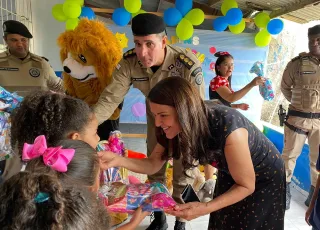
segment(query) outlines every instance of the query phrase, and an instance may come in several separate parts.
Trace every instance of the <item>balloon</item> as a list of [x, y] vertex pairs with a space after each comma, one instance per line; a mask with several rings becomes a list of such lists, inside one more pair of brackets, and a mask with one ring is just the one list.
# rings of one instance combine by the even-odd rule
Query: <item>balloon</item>
[[216, 52], [216, 48], [212, 46], [213, 47], [210, 47], [209, 51], [211, 54], [215, 54]]
[[184, 18], [182, 18], [182, 19], [178, 24], [176, 28], [176, 33], [179, 39], [183, 40], [187, 40], [191, 38], [194, 30], [192, 25], [190, 21]]
[[264, 12], [261, 12], [259, 13], [255, 16], [254, 21], [257, 27], [262, 28], [266, 28], [268, 23], [269, 23], [270, 19], [270, 18], [269, 14], [268, 14]]
[[142, 5], [141, 0], [124, 0], [124, 8], [130, 13], [136, 13], [140, 10], [141, 6]]
[[226, 13], [225, 17], [229, 25], [234, 25], [232, 26], [239, 24], [241, 22], [243, 15], [242, 11], [240, 10], [242, 9], [236, 8], [232, 8]]
[[175, 26], [180, 22], [182, 18], [182, 13], [181, 15], [180, 11], [175, 8], [168, 8], [168, 9], [164, 11], [164, 19], [165, 23], [169, 26]]
[[80, 18], [85, 18], [85, 17], [89, 19], [90, 20], [95, 19], [95, 17], [96, 17], [94, 12], [91, 8], [87, 7], [82, 7], [81, 14], [80, 13]]
[[66, 30], [74, 30], [77, 26], [79, 22], [79, 19], [75, 18], [71, 18], [73, 19], [68, 19], [66, 22]]
[[85, 5], [84, 4], [84, 0], [67, 0], [65, 1], [71, 2], [75, 4], [77, 4], [81, 6]]
[[122, 8], [118, 8], [116, 9], [115, 9], [112, 15], [112, 19], [116, 25], [120, 26], [124, 26], [128, 24], [130, 20], [131, 15], [130, 14], [126, 9]]
[[240, 23], [236, 25], [232, 26], [233, 25], [229, 25], [229, 29], [231, 33], [235, 34], [239, 34], [243, 32], [246, 26], [246, 24], [243, 18]]
[[183, 17], [189, 12], [192, 8], [193, 1], [191, 0], [176, 0], [175, 3], [176, 8], [180, 11]]
[[236, 1], [234, 0], [224, 0], [224, 1], [221, 6], [221, 11], [223, 15], [227, 15], [226, 14], [230, 9], [234, 8], [238, 8], [238, 5]]
[[141, 9], [137, 12], [132, 14], [132, 18], [140, 14], [145, 13], [146, 13], [146, 11]]
[[134, 116], [139, 117], [141, 117], [145, 115], [146, 113], [146, 108], [145, 104], [141, 103], [142, 102], [138, 102], [136, 103], [132, 106], [131, 110]]
[[70, 19], [71, 18], [78, 18], [80, 16], [81, 12], [81, 6], [78, 4], [68, 1], [66, 1], [63, 5], [63, 11], [66, 16]]
[[270, 21], [267, 26], [267, 29], [270, 34], [275, 35], [279, 34], [283, 29], [284, 28], [284, 24], [282, 20], [280, 19], [274, 19]]
[[223, 31], [227, 28], [228, 24], [225, 18], [226, 17], [219, 17], [214, 20], [213, 21], [213, 26], [214, 30], [219, 31], [217, 32], [221, 32]]
[[53, 6], [52, 10], [52, 14], [55, 19], [62, 22], [67, 20], [67, 18], [64, 13], [63, 10], [63, 4], [57, 4]]
[[264, 29], [262, 30], [256, 34], [255, 39], [255, 44], [260, 47], [262, 47], [266, 46], [270, 43], [271, 39], [271, 36], [266, 29]]
[[186, 14], [185, 18], [187, 19], [195, 26], [202, 24], [204, 20], [204, 13], [201, 9], [195, 8], [197, 9], [193, 9]]

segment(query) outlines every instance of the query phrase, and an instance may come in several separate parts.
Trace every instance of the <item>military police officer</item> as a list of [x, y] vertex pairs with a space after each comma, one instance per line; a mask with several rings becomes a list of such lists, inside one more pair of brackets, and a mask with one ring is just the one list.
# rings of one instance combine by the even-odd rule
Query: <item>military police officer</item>
[[309, 53], [302, 53], [300, 54], [289, 62], [283, 74], [281, 85], [281, 90], [287, 100], [290, 102], [287, 121], [285, 123], [284, 134], [285, 142], [284, 140], [283, 158], [286, 166], [287, 184], [286, 205], [286, 209], [290, 209], [290, 200], [291, 196], [289, 184], [290, 184], [297, 158], [301, 153], [304, 143], [308, 137], [309, 148], [310, 150], [309, 154], [311, 173], [311, 186], [308, 197], [305, 203], [308, 207], [317, 181], [318, 173], [315, 166], [319, 155], [320, 131], [320, 24], [308, 29]]
[[[132, 30], [134, 37], [135, 49], [130, 50], [123, 55], [123, 59], [119, 63], [113, 75], [113, 82], [105, 88], [99, 100], [95, 106], [94, 111], [100, 123], [108, 119], [116, 108], [122, 101], [127, 93], [131, 85], [135, 88], [139, 89], [146, 97], [150, 90], [160, 81], [165, 78], [173, 76], [180, 76], [190, 81], [200, 92], [204, 99], [204, 80], [203, 78], [201, 64], [194, 54], [190, 51], [169, 45], [165, 45], [167, 40], [164, 21], [161, 17], [148, 13], [136, 15], [132, 20]], [[177, 202], [181, 203], [180, 194], [187, 183], [192, 183], [193, 179], [184, 175], [181, 160], [174, 160], [173, 191], [173, 197]], [[147, 151], [149, 156], [157, 143], [155, 135], [155, 123], [147, 102]], [[155, 212], [155, 219], [147, 229], [152, 229], [163, 230], [168, 228], [164, 212]], [[159, 172], [149, 177], [150, 182], [156, 181], [165, 182], [165, 166]], [[175, 222], [175, 229], [185, 229], [185, 221], [180, 219]], [[190, 176], [192, 172], [187, 172]]]
[[62, 80], [57, 77], [55, 73], [46, 60], [41, 57], [29, 52], [29, 41], [32, 37], [32, 35], [24, 24], [14, 20], [7, 20], [3, 24], [4, 39], [8, 47], [7, 51], [0, 53], [0, 85], [10, 91], [14, 91], [23, 96], [29, 92], [38, 89], [49, 89], [55, 91], [63, 91], [63, 87]]

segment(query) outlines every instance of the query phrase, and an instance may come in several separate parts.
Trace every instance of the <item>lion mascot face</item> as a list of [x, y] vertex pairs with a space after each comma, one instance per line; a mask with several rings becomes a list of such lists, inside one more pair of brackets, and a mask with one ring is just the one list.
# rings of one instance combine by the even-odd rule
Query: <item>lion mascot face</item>
[[[118, 63], [122, 57], [122, 49], [118, 40], [109, 29], [105, 27], [104, 23], [97, 20], [90, 20], [86, 19], [81, 19], [77, 27], [72, 31], [67, 31], [61, 34], [58, 39], [58, 44], [60, 48], [60, 57], [63, 64], [63, 76], [65, 88], [68, 94], [75, 97], [83, 100], [89, 104], [90, 106], [95, 104], [98, 100], [100, 95], [104, 89], [112, 81], [112, 74]], [[120, 111], [115, 111], [115, 114], [110, 119], [114, 118], [115, 120], [119, 115]]]

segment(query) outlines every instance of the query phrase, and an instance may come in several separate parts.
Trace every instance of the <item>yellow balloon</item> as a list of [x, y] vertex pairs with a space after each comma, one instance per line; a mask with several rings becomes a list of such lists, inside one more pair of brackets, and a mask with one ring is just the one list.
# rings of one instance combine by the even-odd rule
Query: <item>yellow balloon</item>
[[63, 4], [57, 4], [53, 6], [52, 10], [52, 14], [55, 19], [62, 22], [67, 20], [67, 18], [63, 11]]
[[259, 13], [255, 16], [254, 21], [256, 25], [260, 28], [266, 28], [268, 23], [269, 23], [270, 19], [270, 18], [269, 14], [265, 13], [266, 12], [263, 12]]
[[142, 0], [124, 0], [124, 6], [125, 8], [128, 12], [134, 14], [132, 13], [137, 13], [140, 9], [142, 4], [141, 1]]
[[232, 32], [234, 34], [239, 34], [243, 32], [246, 26], [246, 24], [243, 18], [240, 23], [236, 25], [233, 26], [231, 25], [228, 26], [231, 33]]
[[178, 24], [176, 28], [176, 33], [179, 39], [182, 40], [187, 40], [191, 38], [193, 34], [193, 26], [190, 21], [184, 18], [182, 18], [182, 19]]
[[234, 8], [238, 8], [238, 5], [236, 1], [234, 0], [224, 0], [224, 1], [221, 6], [221, 11], [223, 15], [227, 15], [225, 14], [227, 13], [229, 9]]
[[137, 12], [132, 14], [132, 18], [140, 14], [145, 13], [146, 13], [146, 11], [141, 9]]
[[66, 30], [74, 30], [77, 26], [79, 22], [79, 19], [77, 18], [73, 19], [68, 19], [66, 22]]
[[184, 18], [188, 19], [192, 24], [196, 26], [202, 24], [204, 20], [204, 13], [201, 9], [197, 8], [195, 8], [188, 12]]
[[72, 2], [66, 1], [63, 5], [63, 11], [64, 13], [69, 19], [74, 18], [78, 18], [80, 16], [81, 12], [81, 6], [78, 4]]
[[79, 5], [82, 6], [84, 5], [84, 0], [66, 0], [66, 1], [74, 3]]
[[271, 40], [271, 36], [267, 30], [268, 29], [264, 29], [262, 30], [256, 34], [255, 39], [255, 44], [260, 47], [264, 47], [268, 45], [269, 45], [269, 44]]

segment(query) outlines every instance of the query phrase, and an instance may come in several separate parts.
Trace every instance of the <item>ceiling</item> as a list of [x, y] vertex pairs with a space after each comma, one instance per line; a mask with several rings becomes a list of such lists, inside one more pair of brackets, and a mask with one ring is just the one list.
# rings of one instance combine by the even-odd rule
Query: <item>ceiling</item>
[[[245, 18], [253, 19], [255, 15], [261, 11], [265, 11], [270, 13], [271, 18], [279, 17], [301, 24], [317, 20], [320, 20], [320, 0], [248, 0], [236, 0], [240, 9], [242, 10]], [[193, 8], [201, 8], [207, 16], [222, 16], [220, 9], [223, 0], [198, 0], [193, 2]], [[174, 7], [175, 0], [142, 0], [142, 9], [148, 12], [157, 12], [161, 13], [170, 7]], [[123, 7], [123, 0], [85, 0], [85, 5], [93, 8], [114, 9], [121, 7]], [[197, 27], [197, 29], [212, 29], [212, 20], [205, 20], [204, 23]], [[107, 18], [111, 18], [111, 13], [96, 12], [97, 15]], [[250, 29], [250, 23], [246, 24]], [[254, 26], [251, 25], [252, 29]]]

